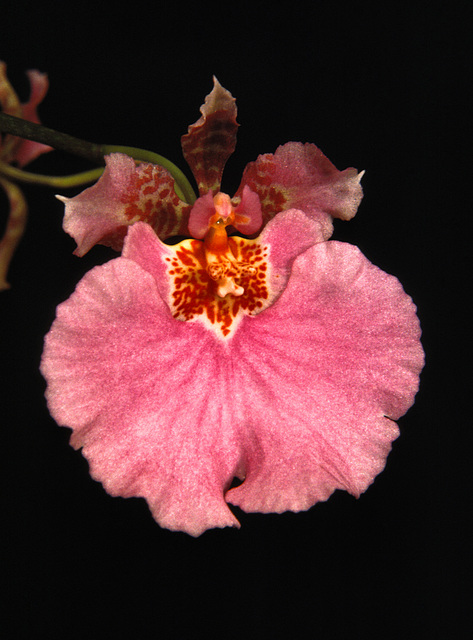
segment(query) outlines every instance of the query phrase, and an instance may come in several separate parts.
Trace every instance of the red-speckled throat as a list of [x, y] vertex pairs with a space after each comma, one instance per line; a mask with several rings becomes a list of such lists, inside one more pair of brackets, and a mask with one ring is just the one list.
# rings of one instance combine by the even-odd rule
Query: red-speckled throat
[[203, 321], [205, 325], [214, 330], [220, 338], [229, 338], [243, 315], [255, 315], [262, 309], [269, 297], [268, 286], [268, 248], [261, 245], [259, 239], [251, 240], [238, 237], [228, 237], [226, 228], [236, 220], [229, 196], [219, 193], [214, 197], [215, 213], [209, 221], [209, 228], [203, 241], [192, 239], [186, 240], [177, 245], [175, 256], [165, 258], [169, 263], [169, 273], [171, 280], [171, 306], [174, 317], [180, 320], [190, 321], [196, 319]]

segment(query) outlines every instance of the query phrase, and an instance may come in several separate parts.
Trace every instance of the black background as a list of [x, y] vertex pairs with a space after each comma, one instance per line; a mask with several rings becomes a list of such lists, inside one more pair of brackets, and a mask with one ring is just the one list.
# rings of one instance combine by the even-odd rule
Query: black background
[[[84, 139], [152, 149], [184, 167], [179, 139], [196, 117], [215, 74], [237, 99], [240, 127], [237, 149], [226, 167], [223, 189], [233, 193], [246, 163], [290, 140], [315, 142], [340, 169], [351, 166], [366, 170], [363, 202], [354, 221], [337, 224], [334, 238], [358, 245], [372, 262], [399, 278], [418, 306], [427, 360], [415, 406], [400, 420], [401, 436], [395, 443], [385, 471], [359, 500], [340, 492], [303, 514], [266, 515], [237, 513], [242, 530], [212, 530], [197, 539], [163, 530], [153, 521], [143, 500], [110, 498], [89, 476], [85, 460], [68, 446], [69, 430], [58, 428], [48, 414], [43, 397], [45, 385], [38, 371], [43, 337], [51, 325], [57, 304], [68, 297], [85, 271], [115, 254], [98, 246], [81, 260], [71, 255], [75, 244], [61, 229], [63, 207], [47, 188], [26, 187], [31, 222], [10, 271], [11, 290], [1, 295], [2, 351], [3, 545], [7, 594], [3, 638], [91, 639], [100, 638], [325, 638], [456, 638], [467, 582], [467, 498], [459, 495], [467, 484], [468, 451], [464, 435], [469, 429], [467, 361], [469, 211], [466, 114], [472, 112], [464, 88], [469, 83], [471, 60], [463, 4], [450, 2], [354, 3], [317, 1], [312, 4], [261, 2], [170, 8], [167, 3], [108, 5], [78, 3], [47, 10], [47, 4], [2, 3], [0, 57], [8, 63], [9, 78], [25, 100], [28, 91], [24, 70], [35, 67], [50, 74], [50, 91], [39, 111], [44, 124]], [[56, 152], [34, 162], [29, 169], [44, 173], [69, 173], [90, 168], [85, 161]], [[0, 209], [6, 211], [6, 198], [0, 193]]]

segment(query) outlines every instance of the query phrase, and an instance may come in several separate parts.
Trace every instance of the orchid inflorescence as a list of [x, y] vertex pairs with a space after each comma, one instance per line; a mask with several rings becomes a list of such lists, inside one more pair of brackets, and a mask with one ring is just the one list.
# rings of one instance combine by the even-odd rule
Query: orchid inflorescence
[[424, 359], [416, 308], [396, 278], [375, 267], [353, 245], [331, 241], [333, 218], [352, 219], [362, 198], [361, 174], [351, 168], [339, 172], [315, 145], [290, 142], [248, 164], [235, 195], [220, 192], [223, 169], [235, 147], [237, 128], [235, 99], [214, 78], [214, 86], [201, 109], [201, 117], [182, 138], [182, 151], [198, 185], [198, 198], [181, 172], [164, 161], [138, 163], [127, 153], [108, 153], [104, 172], [95, 184], [73, 198], [59, 196], [65, 205], [64, 228], [77, 242], [76, 254], [82, 256], [98, 243], [110, 246], [122, 255], [88, 272], [69, 299], [60, 305], [46, 341], [40, 368], [47, 382], [46, 396], [50, 412], [58, 424], [72, 428], [71, 444], [87, 457], [91, 474], [113, 496], [144, 497], [159, 525], [196, 536], [213, 527], [240, 526], [228, 503], [248, 512], [304, 511], [341, 488], [358, 497], [382, 470], [398, 429], [395, 421], [413, 404]]

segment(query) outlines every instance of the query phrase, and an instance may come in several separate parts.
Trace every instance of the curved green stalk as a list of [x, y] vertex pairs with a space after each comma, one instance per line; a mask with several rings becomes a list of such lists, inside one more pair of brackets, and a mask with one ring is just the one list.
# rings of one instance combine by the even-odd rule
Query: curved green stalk
[[13, 180], [20, 182], [42, 185], [60, 189], [80, 186], [97, 180], [102, 174], [105, 168], [98, 168], [76, 174], [64, 176], [49, 176], [28, 172], [0, 161], [0, 175], [4, 175]]

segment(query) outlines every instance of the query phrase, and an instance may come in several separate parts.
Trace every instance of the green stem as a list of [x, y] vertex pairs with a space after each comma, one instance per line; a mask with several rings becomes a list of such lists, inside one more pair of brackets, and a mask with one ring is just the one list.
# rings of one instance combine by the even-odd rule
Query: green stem
[[[32, 122], [28, 121], [0, 112], [0, 131], [45, 144], [50, 146], [57, 150], [65, 151], [92, 161], [97, 164], [104, 165], [104, 155], [114, 152], [121, 152], [135, 159], [160, 165], [167, 169], [174, 179], [176, 193], [181, 199], [190, 204], [195, 202], [196, 196], [187, 178], [179, 168], [167, 159], [153, 152], [137, 148], [117, 145], [100, 145], [79, 139]], [[24, 180], [54, 186], [75, 186], [92, 180], [76, 178], [80, 181], [73, 185], [74, 176], [65, 176], [66, 184], [52, 183], [53, 177], [43, 176], [44, 181], [30, 179]], [[91, 172], [86, 172], [76, 176], [84, 176]], [[10, 175], [5, 171], [5, 175]]]
[[0, 175], [3, 175], [17, 182], [32, 183], [60, 189], [74, 187], [96, 181], [103, 174], [103, 168], [99, 168], [76, 174], [65, 176], [49, 176], [27, 172], [0, 161]]

